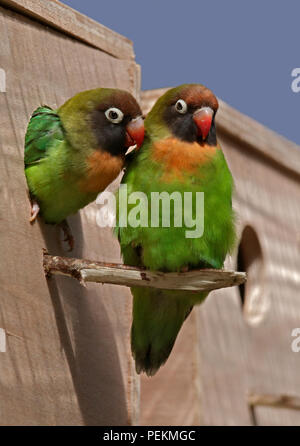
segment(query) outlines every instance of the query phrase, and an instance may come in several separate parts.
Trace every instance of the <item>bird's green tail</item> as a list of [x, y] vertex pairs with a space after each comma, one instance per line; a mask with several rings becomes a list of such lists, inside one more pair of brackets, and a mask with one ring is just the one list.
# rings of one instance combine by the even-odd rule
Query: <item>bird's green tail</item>
[[194, 294], [190, 300], [185, 292], [179, 291], [160, 290], [148, 288], [133, 288], [132, 291], [134, 297], [133, 304], [133, 321], [131, 331], [131, 343], [132, 353], [135, 360], [137, 373], [145, 372], [149, 376], [153, 376], [161, 366], [168, 359], [180, 329], [183, 323], [191, 311], [195, 303], [199, 303], [207, 296], [204, 293]]

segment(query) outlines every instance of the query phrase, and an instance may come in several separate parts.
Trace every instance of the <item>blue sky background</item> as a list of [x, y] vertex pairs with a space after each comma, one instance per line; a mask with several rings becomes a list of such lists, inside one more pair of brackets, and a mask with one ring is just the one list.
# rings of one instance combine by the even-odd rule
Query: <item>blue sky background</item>
[[299, 0], [276, 1], [266, 0], [239, 1], [235, 0], [153, 0], [149, 1], [137, 0], [112, 0], [108, 1], [86, 0], [63, 0], [64, 3], [131, 39], [133, 43], [137, 61], [142, 67], [142, 88], [148, 89], [173, 86], [188, 82], [198, 82], [204, 84], [213, 90], [215, 94], [234, 107], [300, 145], [300, 93], [293, 93], [291, 87], [292, 79], [291, 72], [293, 68], [300, 67], [300, 4]]

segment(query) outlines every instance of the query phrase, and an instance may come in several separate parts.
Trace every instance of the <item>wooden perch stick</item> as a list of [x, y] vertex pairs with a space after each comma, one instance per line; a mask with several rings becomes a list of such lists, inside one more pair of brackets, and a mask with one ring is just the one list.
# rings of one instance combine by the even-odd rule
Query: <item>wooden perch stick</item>
[[148, 287], [164, 289], [194, 291], [210, 291], [214, 289], [229, 287], [241, 284], [246, 281], [246, 274], [243, 272], [239, 272], [209, 269], [197, 270], [179, 273], [165, 273], [157, 271], [150, 271], [124, 265], [89, 261], [89, 260], [69, 258], [54, 256], [44, 253], [43, 265], [46, 275], [58, 274], [76, 278], [83, 285], [87, 282], [107, 283], [128, 286], [133, 286]]

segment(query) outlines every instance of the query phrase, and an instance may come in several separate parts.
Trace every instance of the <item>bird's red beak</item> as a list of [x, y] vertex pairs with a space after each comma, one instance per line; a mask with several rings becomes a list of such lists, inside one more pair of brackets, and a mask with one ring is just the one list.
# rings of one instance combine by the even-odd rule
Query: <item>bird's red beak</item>
[[213, 115], [213, 110], [209, 107], [203, 107], [195, 111], [193, 118], [195, 123], [196, 123], [198, 131], [198, 136], [202, 136], [202, 140], [206, 139], [209, 133], [211, 127]]
[[129, 147], [135, 145], [136, 145], [138, 149], [142, 144], [144, 139], [145, 130], [144, 125], [144, 121], [142, 117], [137, 117], [129, 122], [126, 127], [126, 144], [125, 142], [126, 147]]

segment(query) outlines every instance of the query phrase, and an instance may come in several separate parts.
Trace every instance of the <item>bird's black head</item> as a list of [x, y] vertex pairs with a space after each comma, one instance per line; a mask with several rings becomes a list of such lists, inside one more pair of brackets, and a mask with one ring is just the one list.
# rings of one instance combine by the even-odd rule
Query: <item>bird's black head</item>
[[199, 84], [185, 84], [167, 91], [157, 102], [153, 109], [153, 114], [157, 114], [175, 137], [187, 142], [197, 142], [201, 146], [205, 144], [212, 145], [216, 145], [216, 138], [215, 117], [218, 107], [218, 101], [214, 94], [207, 88]]
[[101, 99], [94, 109], [91, 113], [91, 121], [92, 129], [96, 138], [99, 148], [109, 153], [113, 156], [124, 156], [129, 146], [135, 145], [139, 148], [143, 142], [144, 136], [144, 124], [141, 110], [137, 102], [131, 94], [123, 90], [107, 89], [102, 88], [101, 94]]

